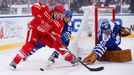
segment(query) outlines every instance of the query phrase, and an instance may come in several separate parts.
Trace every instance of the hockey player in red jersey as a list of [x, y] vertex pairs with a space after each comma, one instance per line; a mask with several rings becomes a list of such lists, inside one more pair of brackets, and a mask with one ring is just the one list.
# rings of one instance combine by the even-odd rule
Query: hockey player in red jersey
[[45, 45], [46, 45], [51, 48], [55, 48], [59, 53], [65, 57], [65, 59], [73, 64], [77, 62], [79, 60], [75, 58], [68, 50], [64, 45], [63, 42], [62, 42], [60, 37], [64, 24], [61, 18], [65, 10], [64, 9], [63, 5], [59, 4], [60, 5], [55, 5], [54, 9], [51, 12], [48, 7], [49, 6], [45, 6], [47, 5], [40, 3], [42, 2], [37, 2], [39, 3], [34, 3], [32, 6], [32, 14], [34, 17], [33, 19], [28, 25], [30, 29], [27, 36], [27, 41], [25, 45], [21, 48], [13, 60], [9, 65], [10, 65], [11, 69], [16, 69], [16, 65], [19, 64], [22, 59], [30, 53], [33, 48], [35, 48], [36, 43], [39, 42]]
[[[72, 24], [71, 26], [67, 23], [71, 22], [72, 16], [72, 11], [68, 10], [65, 12], [65, 16], [63, 17], [64, 27], [62, 31], [61, 37], [62, 41], [65, 45], [67, 47], [69, 44], [72, 30]], [[41, 43], [39, 41], [36, 45], [36, 47], [32, 50], [28, 56], [24, 57], [23, 61], [24, 60], [25, 61], [38, 50], [43, 47], [44, 47], [46, 46]], [[54, 63], [55, 62], [55, 58], [58, 58], [59, 57], [59, 53], [56, 51], [54, 51], [51, 56], [50, 56], [48, 60]]]

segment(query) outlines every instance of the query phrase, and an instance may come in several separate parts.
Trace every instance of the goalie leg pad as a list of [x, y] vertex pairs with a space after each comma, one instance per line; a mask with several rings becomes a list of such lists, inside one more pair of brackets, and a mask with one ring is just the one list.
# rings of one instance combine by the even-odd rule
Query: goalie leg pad
[[109, 51], [107, 50], [102, 57], [97, 59], [98, 61], [102, 61], [113, 62], [127, 62], [132, 60], [131, 50], [129, 49], [125, 49], [127, 50], [122, 50], [116, 51], [118, 50], [113, 51]]

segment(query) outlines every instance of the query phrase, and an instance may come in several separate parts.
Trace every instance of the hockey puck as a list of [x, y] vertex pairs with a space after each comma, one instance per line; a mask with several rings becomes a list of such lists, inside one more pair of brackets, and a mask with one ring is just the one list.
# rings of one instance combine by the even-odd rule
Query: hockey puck
[[44, 69], [42, 68], [39, 69], [42, 71], [44, 71]]

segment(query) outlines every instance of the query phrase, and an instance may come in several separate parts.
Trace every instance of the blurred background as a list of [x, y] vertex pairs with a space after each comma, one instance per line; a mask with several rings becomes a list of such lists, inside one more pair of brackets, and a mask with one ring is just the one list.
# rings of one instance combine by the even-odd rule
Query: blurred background
[[41, 1], [46, 4], [50, 6], [51, 7], [57, 3], [62, 3], [65, 7], [66, 10], [70, 9], [71, 10], [75, 13], [83, 13], [83, 11], [81, 9], [82, 6], [111, 6], [116, 8], [116, 13], [119, 13], [117, 14], [122, 13], [133, 14], [134, 12], [134, 0], [0, 0], [0, 15], [7, 15], [16, 14], [14, 15], [19, 14], [30, 14], [30, 8], [31, 4], [36, 2]]

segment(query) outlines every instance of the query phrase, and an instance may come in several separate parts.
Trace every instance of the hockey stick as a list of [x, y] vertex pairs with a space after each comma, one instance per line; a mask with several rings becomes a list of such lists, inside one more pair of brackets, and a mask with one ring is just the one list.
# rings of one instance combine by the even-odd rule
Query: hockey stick
[[[90, 71], [100, 71], [104, 69], [104, 67], [103, 66], [96, 68], [91, 68], [89, 67], [80, 60], [77, 61], [80, 63], [86, 68]], [[77, 57], [73, 54], [72, 53], [66, 46], [63, 42], [62, 44], [64, 45], [65, 49], [66, 50], [72, 54], [75, 59]], [[44, 69], [42, 68], [39, 69], [42, 71], [44, 71]], [[49, 34], [53, 39], [55, 38], [53, 36]], [[63, 48], [63, 50], [64, 50], [64, 49]]]
[[[78, 60], [79, 64], [80, 62], [81, 64], [82, 65], [90, 71], [100, 71], [104, 69], [104, 67], [103, 66], [96, 68], [91, 68], [89, 67], [80, 60]], [[64, 47], [65, 45], [66, 50], [67, 50], [72, 54], [74, 58], [77, 58], [66, 46], [63, 42]]]
[[[80, 63], [86, 68], [90, 71], [95, 71], [93, 72], [98, 71], [100, 71], [104, 69], [104, 67], [103, 66], [96, 68], [91, 68], [89, 67], [80, 60], [78, 62]], [[40, 68], [41, 71], [44, 71], [44, 68]], [[72, 55], [76, 58], [73, 54]], [[70, 52], [70, 51], [69, 50], [69, 52]]]
[[103, 66], [96, 68], [91, 68], [89, 67], [81, 61], [79, 61], [82, 65], [90, 71], [100, 71], [104, 69], [104, 67]]
[[[104, 69], [104, 67], [102, 65], [101, 67], [93, 68], [89, 67], [80, 60], [78, 60], [79, 64], [80, 62], [81, 64], [82, 65], [90, 71], [100, 71]], [[70, 50], [66, 47], [67, 50], [76, 58], [76, 56], [75, 55], [70, 52], [72, 51], [69, 51]], [[40, 68], [41, 71], [44, 71], [44, 68]]]
[[[104, 67], [103, 66], [96, 68], [91, 68], [89, 67], [80, 60], [78, 60], [79, 64], [80, 62], [81, 64], [82, 65], [90, 71], [100, 71], [104, 69]], [[77, 57], [69, 51], [75, 58]], [[68, 49], [68, 48], [67, 47], [67, 49]]]

